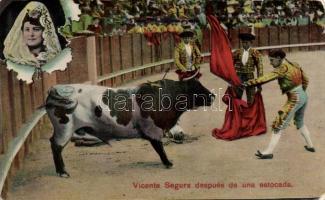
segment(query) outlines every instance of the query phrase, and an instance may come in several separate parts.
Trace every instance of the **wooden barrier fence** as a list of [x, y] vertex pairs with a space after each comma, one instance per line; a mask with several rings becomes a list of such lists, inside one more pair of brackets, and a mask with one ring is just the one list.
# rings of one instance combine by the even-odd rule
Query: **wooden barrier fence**
[[[22, 167], [23, 161], [35, 141], [39, 139], [48, 123], [48, 119], [44, 115], [44, 110], [37, 109], [44, 103], [48, 89], [53, 85], [57, 84], [76, 83], [90, 83], [108, 86], [115, 87], [129, 81], [153, 74], [162, 72], [169, 68], [173, 67], [173, 62], [174, 42], [171, 36], [163, 38], [160, 46], [148, 46], [146, 40], [143, 35], [137, 34], [130, 34], [130, 35], [107, 37], [79, 37], [72, 40], [71, 45], [73, 52], [73, 60], [65, 71], [56, 72], [51, 74], [44, 74], [41, 80], [37, 80], [32, 84], [28, 85], [21, 81], [17, 80], [15, 72], [8, 71], [4, 63], [0, 63], [0, 159], [0, 188], [1, 196], [5, 198], [12, 177], [18, 169]], [[257, 39], [254, 42], [254, 46], [292, 45], [285, 50], [290, 51], [324, 50], [324, 48], [325, 36], [322, 32], [321, 27], [311, 25], [310, 26], [288, 27], [271, 27], [256, 30]], [[240, 47], [240, 43], [237, 37], [238, 33], [250, 30], [247, 29], [237, 29], [230, 31], [229, 35], [231, 39], [232, 48], [236, 48]], [[202, 44], [202, 52], [210, 52], [210, 33], [207, 29], [204, 33], [204, 40]], [[291, 44], [307, 44], [297, 46]], [[318, 44], [311, 45], [306, 43], [318, 43]], [[205, 60], [206, 62], [210, 59], [206, 56]]]

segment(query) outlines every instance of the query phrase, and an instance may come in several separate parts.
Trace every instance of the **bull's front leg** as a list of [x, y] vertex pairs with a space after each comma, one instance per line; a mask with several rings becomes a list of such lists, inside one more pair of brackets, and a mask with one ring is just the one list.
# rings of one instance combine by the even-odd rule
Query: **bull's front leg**
[[66, 178], [70, 177], [69, 173], [65, 171], [65, 165], [62, 156], [62, 151], [64, 147], [58, 144], [57, 143], [54, 138], [53, 136], [52, 138], [50, 138], [52, 153], [55, 166], [56, 170], [56, 173], [61, 177], [66, 177]]
[[171, 168], [173, 165], [168, 159], [163, 146], [163, 143], [160, 141], [152, 139], [149, 139], [149, 140], [151, 143], [156, 152], [159, 154], [161, 160], [165, 166], [167, 168]]
[[65, 165], [62, 156], [62, 152], [65, 146], [67, 145], [71, 138], [73, 133], [72, 129], [73, 127], [72, 123], [68, 123], [66, 124], [56, 124], [54, 128], [54, 133], [52, 137], [50, 138], [52, 153], [55, 166], [58, 176], [66, 178], [70, 177], [69, 173], [65, 170]]
[[139, 123], [137, 127], [139, 133], [142, 137], [144, 139], [149, 140], [151, 144], [160, 157], [160, 158], [162, 162], [165, 166], [167, 168], [171, 168], [173, 165], [168, 159], [163, 146], [161, 139], [163, 135], [163, 129], [155, 125], [152, 119], [144, 119], [144, 118], [137, 123]]

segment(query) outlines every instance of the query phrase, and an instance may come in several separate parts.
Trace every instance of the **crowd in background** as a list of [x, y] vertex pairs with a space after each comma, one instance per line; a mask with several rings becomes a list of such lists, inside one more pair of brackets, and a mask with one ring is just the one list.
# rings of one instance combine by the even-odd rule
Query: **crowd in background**
[[130, 32], [142, 33], [151, 32], [174, 32], [178, 33], [182, 31], [182, 25], [186, 23], [197, 29], [205, 27], [207, 24], [205, 13], [205, 9], [206, 5], [212, 6], [214, 13], [223, 24], [228, 28], [234, 28], [246, 26], [252, 26], [259, 28], [270, 26], [288, 26], [307, 25], [313, 22], [325, 28], [325, 20], [324, 9], [321, 3], [317, 1], [295, 0], [266, 0], [262, 1], [254, 0], [220, 0], [216, 1], [210, 0], [110, 0], [112, 1], [104, 0], [74, 0], [78, 3], [82, 13], [78, 22], [72, 21], [60, 30], [68, 36], [74, 36], [80, 34], [90, 34], [94, 32], [99, 34], [120, 35]]
[[315, 23], [322, 26], [325, 24], [324, 9], [322, 4], [318, 1], [294, 0], [275, 0], [263, 1], [262, 5], [261, 1], [248, 1], [250, 0], [242, 1], [231, 0], [229, 1], [218, 1], [217, 5], [216, 14], [220, 19], [222, 21], [229, 27], [254, 26], [260, 28], [268, 26], [288, 26], [307, 25], [311, 23]]

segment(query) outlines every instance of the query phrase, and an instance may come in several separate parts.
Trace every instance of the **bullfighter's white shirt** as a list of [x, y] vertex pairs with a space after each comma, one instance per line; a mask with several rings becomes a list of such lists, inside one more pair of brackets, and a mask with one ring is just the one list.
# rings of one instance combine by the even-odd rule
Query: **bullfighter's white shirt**
[[247, 62], [249, 57], [249, 52], [250, 48], [246, 50], [244, 48], [244, 51], [242, 57], [242, 64], [245, 65], [246, 65]]
[[191, 44], [185, 44], [185, 49], [187, 54], [188, 66], [186, 66], [188, 70], [192, 70], [192, 48]]

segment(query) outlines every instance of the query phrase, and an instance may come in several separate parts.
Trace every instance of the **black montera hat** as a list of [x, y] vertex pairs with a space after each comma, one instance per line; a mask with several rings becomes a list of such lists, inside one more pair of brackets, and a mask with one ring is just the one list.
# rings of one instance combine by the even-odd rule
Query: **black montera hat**
[[193, 37], [194, 35], [193, 31], [189, 29], [184, 30], [181, 34], [180, 32], [180, 35], [181, 38], [188, 37]]
[[179, 36], [182, 38], [187, 37], [192, 37], [194, 36], [194, 32], [192, 30], [190, 25], [184, 25], [183, 28], [182, 34], [181, 32]]
[[255, 36], [253, 34], [249, 33], [241, 33], [237, 36], [242, 40], [246, 41], [250, 41], [255, 40]]
[[275, 50], [271, 50], [268, 55], [269, 55], [269, 57], [275, 58], [279, 58], [282, 59], [286, 57], [286, 53], [281, 49], [273, 49]]

